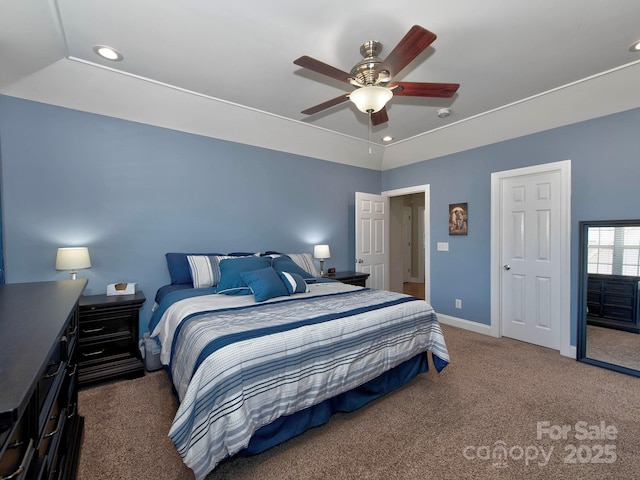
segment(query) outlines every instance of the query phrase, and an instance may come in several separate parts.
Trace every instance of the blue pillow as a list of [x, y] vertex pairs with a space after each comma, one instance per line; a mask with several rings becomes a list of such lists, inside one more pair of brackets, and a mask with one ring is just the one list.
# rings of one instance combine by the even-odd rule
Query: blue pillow
[[286, 272], [277, 272], [280, 278], [286, 287], [289, 294], [298, 293], [305, 293], [309, 291], [307, 284], [302, 276], [296, 273]]
[[190, 266], [187, 257], [188, 255], [209, 256], [223, 255], [219, 253], [182, 253], [170, 252], [165, 255], [171, 280], [171, 284], [192, 284], [193, 282], [191, 275]]
[[265, 268], [248, 272], [240, 272], [240, 276], [249, 287], [253, 293], [256, 301], [261, 302], [273, 298], [283, 296], [288, 296], [289, 292], [287, 288], [276, 271], [271, 267]]
[[277, 257], [273, 258], [272, 265], [277, 272], [282, 272], [295, 273], [299, 275], [305, 279], [309, 279], [316, 278], [313, 275], [303, 269], [299, 266], [289, 257], [284, 255]]
[[265, 268], [270, 266], [272, 260], [268, 257], [247, 256], [221, 260], [219, 264], [220, 272], [220, 279], [216, 292], [230, 295], [245, 294], [251, 294], [251, 291], [240, 275], [241, 272], [248, 272]]

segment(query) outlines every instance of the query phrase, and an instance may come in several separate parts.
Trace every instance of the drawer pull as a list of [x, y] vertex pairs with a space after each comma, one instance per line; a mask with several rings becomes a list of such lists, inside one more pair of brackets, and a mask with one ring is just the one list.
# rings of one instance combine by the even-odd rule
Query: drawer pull
[[70, 337], [75, 335], [77, 331], [78, 327], [76, 324], [73, 329], [74, 330], [71, 330], [68, 334]]
[[58, 362], [58, 366], [56, 371], [45, 375], [44, 378], [51, 378], [56, 376], [60, 373], [62, 365], [63, 365], [63, 361], [59, 361], [61, 362]]
[[68, 373], [69, 378], [70, 377], [74, 377], [76, 374], [78, 365], [76, 363], [73, 367], [73, 371]]
[[95, 333], [104, 330], [105, 326], [102, 326], [102, 327], [91, 329], [83, 329], [82, 332], [86, 334], [91, 333]]
[[70, 406], [71, 413], [67, 414], [67, 419], [71, 419], [76, 413], [77, 407], [77, 403], [74, 403], [74, 404]]
[[58, 420], [55, 430], [52, 431], [42, 436], [43, 439], [51, 438], [60, 432], [64, 424], [64, 420], [66, 419], [64, 410], [59, 414], [61, 415], [55, 415], [50, 417], [50, 420]]
[[34, 441], [35, 440], [31, 439], [28, 446], [24, 456], [20, 465], [16, 470], [16, 471], [9, 475], [0, 477], [0, 480], [11, 480], [16, 478], [22, 474], [30, 463], [34, 451], [33, 446]]
[[104, 351], [104, 349], [99, 350], [94, 352], [84, 353], [81, 354], [85, 357], [89, 357], [99, 355], [103, 353]]

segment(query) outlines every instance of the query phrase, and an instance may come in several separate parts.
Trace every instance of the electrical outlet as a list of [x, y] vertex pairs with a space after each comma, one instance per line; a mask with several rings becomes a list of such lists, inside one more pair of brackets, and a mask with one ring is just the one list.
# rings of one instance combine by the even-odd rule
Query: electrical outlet
[[461, 299], [456, 299], [455, 302], [455, 308], [457, 309], [461, 309], [462, 307], [462, 303]]

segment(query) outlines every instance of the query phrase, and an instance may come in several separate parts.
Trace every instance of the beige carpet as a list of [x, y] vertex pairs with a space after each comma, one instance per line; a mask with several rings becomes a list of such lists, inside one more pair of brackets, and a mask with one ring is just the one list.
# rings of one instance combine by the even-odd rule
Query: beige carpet
[[586, 357], [622, 366], [636, 370], [640, 370], [640, 334], [632, 333], [614, 329], [591, 325], [587, 325]]
[[[440, 376], [433, 371], [422, 375], [403, 388], [352, 413], [335, 415], [328, 423], [256, 456], [224, 460], [206, 479], [430, 479], [638, 479], [640, 474], [640, 379], [576, 362], [553, 351], [505, 338], [497, 339], [443, 325], [452, 361]], [[193, 479], [166, 436], [176, 407], [165, 373], [157, 372], [136, 380], [127, 380], [80, 391], [80, 412], [87, 422], [79, 469], [79, 480], [112, 479]], [[597, 439], [581, 439], [583, 424]], [[537, 422], [546, 422], [549, 428], [537, 434]], [[566, 425], [567, 435], [552, 437]]]

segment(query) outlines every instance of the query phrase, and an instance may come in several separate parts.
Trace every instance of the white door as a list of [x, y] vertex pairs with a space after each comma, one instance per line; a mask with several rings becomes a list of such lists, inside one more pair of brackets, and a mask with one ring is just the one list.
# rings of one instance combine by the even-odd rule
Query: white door
[[377, 289], [388, 289], [389, 253], [388, 241], [389, 235], [389, 197], [365, 193], [355, 192], [355, 237], [356, 271], [370, 274], [366, 286]]
[[402, 239], [403, 269], [403, 282], [408, 282], [411, 280], [412, 248], [411, 242], [412, 232], [412, 207], [403, 207], [403, 235]]
[[425, 211], [425, 207], [418, 207], [418, 234], [419, 244], [418, 249], [419, 263], [418, 261], [419, 267], [418, 282], [425, 282], [425, 229], [424, 227], [426, 222]]
[[560, 348], [560, 325], [561, 303], [560, 293], [561, 269], [561, 235], [560, 171], [527, 175], [501, 179], [501, 230], [502, 258], [501, 304], [502, 335], [557, 350]]

